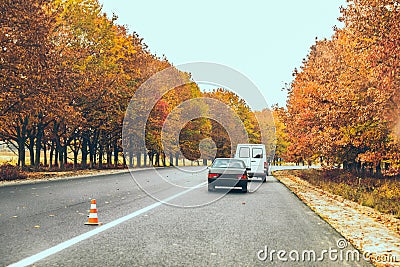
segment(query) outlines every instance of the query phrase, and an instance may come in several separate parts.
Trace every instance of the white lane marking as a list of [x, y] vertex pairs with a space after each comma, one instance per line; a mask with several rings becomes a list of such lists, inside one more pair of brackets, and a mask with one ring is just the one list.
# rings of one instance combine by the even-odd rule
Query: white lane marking
[[24, 266], [30, 265], [47, 257], [57, 253], [78, 243], [98, 234], [122, 223], [137, 216], [149, 211], [163, 204], [163, 203], [167, 203], [171, 200], [183, 195], [206, 184], [208, 182], [205, 182], [167, 198], [146, 207], [106, 224], [99, 227], [95, 229], [75, 237], [43, 251], [31, 256], [21, 260], [13, 264], [9, 265], [9, 267]]

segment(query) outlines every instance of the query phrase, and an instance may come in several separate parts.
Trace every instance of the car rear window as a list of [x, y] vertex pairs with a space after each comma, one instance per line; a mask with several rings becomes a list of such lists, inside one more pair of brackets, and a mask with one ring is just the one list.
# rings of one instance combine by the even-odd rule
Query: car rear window
[[243, 162], [238, 160], [220, 159], [216, 159], [213, 164], [212, 167], [217, 168], [245, 168], [245, 166]]

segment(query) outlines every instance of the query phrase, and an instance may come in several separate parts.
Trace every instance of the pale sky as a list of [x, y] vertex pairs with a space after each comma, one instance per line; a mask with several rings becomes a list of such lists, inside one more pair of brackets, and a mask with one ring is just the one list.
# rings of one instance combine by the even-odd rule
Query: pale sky
[[117, 23], [126, 26], [130, 32], [136, 31], [149, 47], [151, 52], [160, 56], [164, 55], [175, 65], [193, 62], [211, 62], [225, 65], [238, 71], [247, 76], [259, 89], [265, 97], [269, 106], [277, 103], [281, 106], [285, 106], [287, 94], [281, 89], [293, 79], [292, 74], [293, 70], [301, 65], [302, 59], [306, 57], [310, 47], [315, 41], [315, 37], [322, 39], [331, 37], [334, 25], [341, 26], [337, 19], [340, 15], [339, 7], [346, 4], [345, 0], [283, 0], [279, 1], [261, 0], [233, 1], [221, 0], [186, 1], [182, 0], [143, 0], [139, 1], [119, 0], [99, 0], [103, 7], [103, 11], [110, 15], [114, 12], [118, 17]]

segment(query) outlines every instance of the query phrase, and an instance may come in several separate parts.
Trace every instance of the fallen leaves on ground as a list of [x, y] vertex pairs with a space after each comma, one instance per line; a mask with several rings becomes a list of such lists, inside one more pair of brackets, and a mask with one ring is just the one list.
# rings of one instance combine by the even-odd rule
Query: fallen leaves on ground
[[[391, 215], [381, 213], [373, 209], [348, 200], [340, 196], [329, 193], [312, 185], [287, 171], [274, 172], [275, 177], [293, 192], [314, 211], [318, 214], [363, 253], [367, 253], [372, 262], [377, 266], [400, 266], [400, 221]], [[397, 260], [397, 262], [385, 262], [380, 259], [385, 255]]]

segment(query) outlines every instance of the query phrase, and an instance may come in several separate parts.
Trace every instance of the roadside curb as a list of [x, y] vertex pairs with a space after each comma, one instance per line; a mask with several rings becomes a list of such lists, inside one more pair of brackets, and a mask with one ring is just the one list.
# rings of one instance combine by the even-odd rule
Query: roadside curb
[[[282, 174], [272, 173], [276, 179], [290, 190], [295, 195], [315, 212], [320, 217], [334, 228], [367, 258], [376, 266], [400, 266], [400, 235], [383, 224], [377, 219], [364, 212], [360, 212], [359, 209], [373, 209], [365, 207], [336, 195], [324, 191], [293, 175]], [[380, 213], [374, 210], [374, 213]]]

